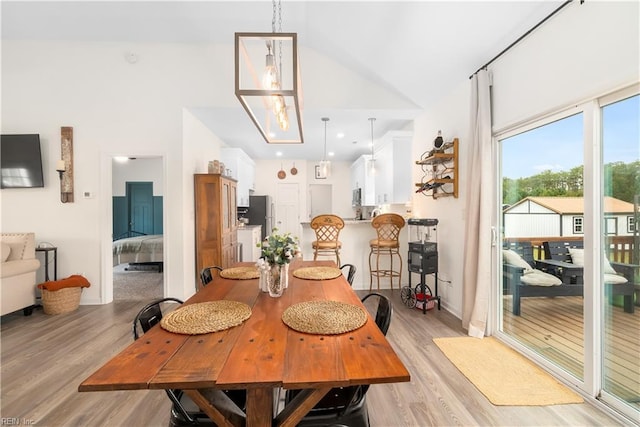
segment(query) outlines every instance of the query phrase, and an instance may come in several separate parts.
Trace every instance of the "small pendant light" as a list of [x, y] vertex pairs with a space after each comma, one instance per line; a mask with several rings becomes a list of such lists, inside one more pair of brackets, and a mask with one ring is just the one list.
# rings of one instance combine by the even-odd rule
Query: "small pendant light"
[[324, 117], [321, 119], [324, 123], [324, 149], [323, 160], [319, 164], [319, 168], [320, 178], [326, 178], [330, 176], [330, 172], [331, 166], [330, 161], [326, 160], [327, 148], [326, 150], [327, 144], [327, 122], [331, 119]]

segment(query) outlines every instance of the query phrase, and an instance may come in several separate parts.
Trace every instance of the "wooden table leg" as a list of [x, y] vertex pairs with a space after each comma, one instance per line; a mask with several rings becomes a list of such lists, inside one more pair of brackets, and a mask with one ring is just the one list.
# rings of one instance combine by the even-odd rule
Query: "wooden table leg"
[[302, 390], [292, 401], [287, 404], [280, 414], [277, 416], [275, 425], [285, 427], [295, 427], [302, 419], [333, 387], [325, 387], [323, 388]]
[[247, 427], [258, 427], [260, 426], [271, 427], [273, 420], [273, 388], [269, 387], [264, 388], [251, 388], [247, 390], [246, 416], [247, 418], [246, 423]]
[[183, 390], [183, 392], [189, 396], [193, 401], [202, 411], [206, 413], [209, 418], [215, 422], [217, 426], [233, 427], [234, 425], [225, 415], [221, 413], [219, 409], [206, 397], [202, 394], [200, 390]]

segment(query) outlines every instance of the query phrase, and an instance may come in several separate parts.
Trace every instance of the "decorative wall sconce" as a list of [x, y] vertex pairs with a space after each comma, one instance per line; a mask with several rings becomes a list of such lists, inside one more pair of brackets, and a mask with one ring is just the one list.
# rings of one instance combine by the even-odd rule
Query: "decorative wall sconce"
[[74, 202], [73, 168], [73, 127], [61, 127], [61, 160], [58, 161], [56, 167], [60, 177], [60, 183], [61, 199], [62, 203], [70, 203]]
[[64, 171], [65, 173], [66, 168], [64, 160], [58, 160], [56, 166], [56, 170], [59, 174], [59, 177], [61, 181], [62, 179]]

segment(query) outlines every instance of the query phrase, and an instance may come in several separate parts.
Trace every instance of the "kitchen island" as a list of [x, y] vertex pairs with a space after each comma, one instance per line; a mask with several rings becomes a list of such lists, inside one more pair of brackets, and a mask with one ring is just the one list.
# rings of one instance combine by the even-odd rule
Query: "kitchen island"
[[[371, 224], [371, 219], [360, 220], [344, 218], [345, 224], [339, 235], [339, 239], [342, 244], [340, 255], [341, 264], [353, 264], [357, 268], [352, 287], [356, 289], [369, 289], [370, 282], [369, 259], [370, 248], [369, 241], [377, 237], [376, 233]], [[313, 250], [311, 246], [315, 238], [315, 232], [310, 226], [310, 221], [301, 222], [302, 230], [302, 235], [300, 239], [300, 246], [304, 260], [313, 260]], [[400, 254], [402, 258], [402, 285], [408, 284], [407, 260], [408, 247], [406, 227], [400, 232]], [[386, 289], [390, 288], [388, 279], [381, 279], [380, 287]], [[335, 257], [324, 256], [320, 255], [317, 260], [335, 260]], [[381, 257], [385, 261], [384, 265], [388, 265], [389, 256]], [[397, 255], [394, 259], [394, 265], [397, 261]], [[375, 281], [372, 289], [376, 289]]]

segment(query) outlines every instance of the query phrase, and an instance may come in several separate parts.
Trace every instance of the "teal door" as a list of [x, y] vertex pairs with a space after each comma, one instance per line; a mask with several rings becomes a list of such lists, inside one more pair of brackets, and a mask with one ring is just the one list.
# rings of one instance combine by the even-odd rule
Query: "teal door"
[[126, 185], [126, 194], [129, 201], [129, 209], [130, 217], [129, 230], [134, 235], [138, 235], [138, 233], [147, 234], [154, 234], [154, 219], [153, 182], [128, 182]]

